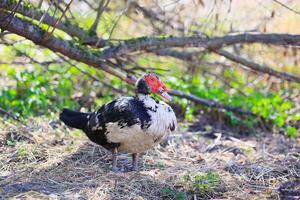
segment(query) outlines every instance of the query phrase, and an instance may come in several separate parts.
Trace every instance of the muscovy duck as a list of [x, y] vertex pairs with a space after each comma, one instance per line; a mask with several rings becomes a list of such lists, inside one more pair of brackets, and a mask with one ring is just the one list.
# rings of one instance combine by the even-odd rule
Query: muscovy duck
[[112, 171], [118, 172], [117, 163], [117, 156], [118, 152], [132, 153], [132, 170], [138, 170], [138, 153], [142, 153], [158, 144], [166, 138], [176, 127], [176, 117], [171, 107], [162, 101], [159, 101], [150, 96], [151, 92], [159, 95], [169, 102], [172, 98], [167, 92], [169, 89], [159, 78], [155, 73], [146, 73], [136, 81], [136, 95], [133, 97], [121, 97], [104, 105], [97, 112], [84, 113], [70, 110], [65, 108], [60, 114], [60, 119], [67, 125], [71, 127], [83, 130], [89, 139], [109, 150], [112, 151]]

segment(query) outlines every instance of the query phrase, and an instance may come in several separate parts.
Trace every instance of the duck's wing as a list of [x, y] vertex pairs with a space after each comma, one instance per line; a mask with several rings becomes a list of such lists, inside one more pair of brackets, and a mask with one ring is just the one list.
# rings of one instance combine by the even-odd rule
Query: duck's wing
[[105, 129], [108, 123], [115, 123], [121, 128], [126, 127], [130, 127], [134, 125], [139, 125], [143, 129], [147, 128], [151, 122], [151, 118], [146, 109], [143, 103], [137, 99], [133, 97], [122, 97], [104, 105], [97, 111], [94, 114], [89, 120], [89, 130], [96, 130]]

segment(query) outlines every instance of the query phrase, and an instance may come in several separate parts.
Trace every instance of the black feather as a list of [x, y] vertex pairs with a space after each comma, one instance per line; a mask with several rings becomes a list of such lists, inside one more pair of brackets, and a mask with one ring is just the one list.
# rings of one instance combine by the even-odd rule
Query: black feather
[[[102, 106], [97, 112], [91, 113], [84, 113], [73, 111], [68, 109], [64, 109], [60, 115], [60, 119], [67, 125], [71, 127], [80, 129], [84, 131], [90, 140], [108, 149], [111, 149], [120, 145], [119, 143], [108, 143], [106, 136], [107, 133], [106, 124], [110, 122], [116, 122], [121, 128], [130, 127], [137, 124], [141, 126], [142, 129], [146, 129], [150, 126], [151, 118], [147, 112], [147, 108], [145, 107], [144, 103], [135, 97], [124, 97], [115, 100], [109, 103]], [[119, 106], [120, 101], [124, 101], [125, 106]]]
[[174, 131], [175, 129], [175, 123], [173, 122], [168, 126], [170, 127], [168, 127], [170, 131]]
[[137, 87], [136, 92], [140, 94], [146, 94], [144, 95], [150, 94], [150, 89], [148, 85], [144, 79], [139, 79], [136, 85], [137, 85]]
[[61, 121], [63, 121], [66, 125], [71, 127], [74, 128], [80, 129], [82, 130], [86, 129], [88, 120], [90, 114], [89, 113], [85, 113], [74, 111], [64, 108], [62, 112], [61, 112], [59, 117]]

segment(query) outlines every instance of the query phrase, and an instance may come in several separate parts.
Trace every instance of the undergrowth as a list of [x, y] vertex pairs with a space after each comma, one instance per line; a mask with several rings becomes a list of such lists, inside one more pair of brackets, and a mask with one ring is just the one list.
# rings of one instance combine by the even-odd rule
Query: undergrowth
[[[83, 107], [89, 109], [95, 109], [110, 100], [115, 96], [109, 89], [104, 89], [101, 84], [87, 76], [83, 76], [76, 68], [62, 68], [61, 65], [51, 65], [47, 68], [36, 66], [30, 68], [18, 69], [8, 66], [3, 67], [5, 75], [15, 84], [3, 88], [0, 92], [0, 107], [5, 109], [13, 113], [18, 116], [25, 118], [29, 116], [48, 115], [52, 115], [58, 112], [64, 107], [78, 110]], [[268, 93], [264, 93], [260, 90], [249, 86], [241, 76], [231, 70], [231, 74], [235, 76], [236, 81], [232, 81], [233, 88], [229, 89], [217, 79], [213, 79], [210, 77], [204, 77], [200, 75], [193, 75], [192, 80], [189, 74], [182, 79], [178, 77], [165, 77], [167, 84], [173, 88], [181, 90], [187, 93], [191, 93], [202, 98], [209, 99], [220, 102], [226, 105], [241, 107], [256, 114], [258, 116], [239, 116], [232, 112], [224, 110], [226, 120], [233, 126], [240, 126], [254, 129], [260, 118], [275, 125], [279, 130], [284, 131], [287, 136], [295, 139], [298, 135], [298, 128], [294, 123], [300, 120], [300, 113], [292, 111], [296, 106], [292, 99], [282, 98], [287, 91], [271, 91]], [[200, 110], [206, 110], [207, 108], [194, 104], [184, 99], [174, 98], [176, 104], [181, 107], [185, 120], [193, 120]], [[115, 78], [111, 78], [111, 85], [116, 88], [125, 88], [124, 83]], [[75, 97], [79, 96], [90, 100], [82, 100]], [[240, 90], [244, 90], [242, 95]], [[132, 90], [129, 95], [133, 95]]]
[[187, 174], [183, 177], [184, 181], [187, 186], [192, 186], [193, 189], [194, 187], [194, 192], [198, 193], [200, 196], [200, 197], [204, 198], [213, 194], [217, 192], [216, 190], [219, 189], [221, 183], [221, 179], [218, 173], [216, 172], [210, 171], [205, 173], [191, 174]]
[[[230, 111], [224, 111], [226, 117], [231, 125], [236, 126], [245, 126], [249, 128], [255, 128], [255, 124], [257, 124], [261, 118], [274, 125], [280, 130], [284, 131], [286, 135], [292, 138], [296, 138], [298, 135], [298, 128], [300, 128], [293, 124], [300, 120], [300, 114], [295, 109], [298, 104], [291, 99], [284, 97], [288, 92], [292, 93], [292, 91], [281, 90], [279, 91], [262, 92], [263, 88], [254, 88], [248, 85], [240, 74], [232, 73], [232, 75], [236, 74], [235, 77], [238, 82], [232, 81], [234, 86], [227, 88], [217, 79], [210, 77], [203, 77], [199, 75], [194, 75], [191, 80], [190, 76], [186, 76], [184, 79], [172, 78], [169, 79], [169, 84], [178, 89], [188, 93], [191, 93], [199, 97], [216, 101], [224, 104], [244, 108], [242, 109], [249, 110], [257, 116], [247, 116], [241, 117]], [[177, 99], [178, 103], [182, 105], [185, 109], [185, 119], [193, 119], [195, 113], [199, 110], [199, 106], [193, 105], [188, 101], [180, 99]]]

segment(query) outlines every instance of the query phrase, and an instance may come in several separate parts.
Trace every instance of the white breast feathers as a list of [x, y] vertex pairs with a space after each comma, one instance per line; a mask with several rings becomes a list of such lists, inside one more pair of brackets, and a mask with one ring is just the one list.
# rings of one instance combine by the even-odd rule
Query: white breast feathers
[[156, 138], [159, 142], [166, 138], [170, 133], [176, 129], [177, 122], [175, 114], [170, 106], [165, 103], [165, 102], [161, 101], [157, 101], [150, 96], [148, 95], [147, 95], [140, 99], [144, 102], [144, 103], [148, 113], [151, 117], [151, 124], [147, 130], [147, 133], [151, 135]]

